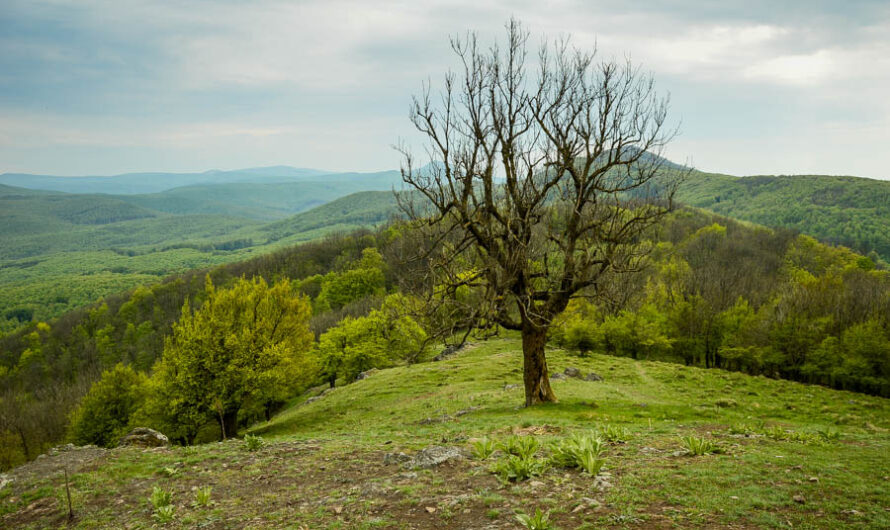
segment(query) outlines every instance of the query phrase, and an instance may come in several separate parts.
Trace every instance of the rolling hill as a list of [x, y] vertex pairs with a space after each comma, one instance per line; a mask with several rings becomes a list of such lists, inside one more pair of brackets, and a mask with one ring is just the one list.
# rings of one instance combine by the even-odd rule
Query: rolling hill
[[[555, 528], [781, 528], [884, 528], [890, 525], [886, 492], [886, 455], [890, 447], [890, 406], [886, 399], [745, 375], [594, 354], [583, 359], [557, 349], [548, 353], [554, 373], [572, 367], [602, 375], [603, 381], [591, 382], [569, 377], [554, 382], [560, 403], [522, 409], [521, 345], [513, 335], [472, 345], [448, 360], [377, 371], [359, 382], [324, 392], [319, 387], [298, 398], [288, 410], [249, 431], [264, 443], [237, 440], [187, 447], [141, 448], [62, 448], [9, 473], [10, 484], [0, 491], [2, 524], [9, 527], [38, 528], [66, 524], [64, 467], [69, 474], [75, 528], [151, 527], [160, 519], [149, 500], [155, 487], [172, 495], [170, 528], [237, 526], [282, 528], [517, 528], [516, 514], [543, 511]], [[559, 467], [551, 457], [573, 435], [602, 439], [601, 470], [592, 473]], [[503, 448], [520, 440], [532, 447], [530, 478], [510, 478], [502, 471], [510, 460]], [[696, 456], [687, 449], [689, 439], [714, 443], [714, 453]], [[419, 467], [418, 454], [452, 454], [447, 462]], [[196, 502], [196, 490], [209, 487], [209, 503]]]
[[155, 193], [178, 187], [201, 184], [218, 184], [240, 182], [282, 182], [310, 178], [317, 178], [330, 172], [320, 170], [297, 168], [288, 166], [274, 166], [228, 171], [212, 170], [199, 173], [164, 173], [160, 172], [130, 173], [113, 176], [85, 176], [67, 177], [11, 173], [0, 174], [0, 184], [15, 186], [24, 188], [76, 193], [136, 194], [145, 193]]
[[727, 175], [693, 172], [678, 194], [678, 199], [687, 204], [706, 209], [725, 216], [769, 226], [791, 228], [830, 244], [846, 246], [863, 254], [874, 253], [885, 261], [890, 261], [890, 182], [857, 177], [816, 175], [735, 177]]
[[172, 273], [241, 260], [286, 246], [310, 240], [335, 231], [347, 231], [388, 221], [394, 212], [392, 194], [388, 192], [359, 192], [277, 222], [266, 224], [246, 217], [193, 213], [176, 215], [129, 204], [125, 196], [77, 195], [25, 191], [21, 193], [14, 190], [8, 194], [0, 189], [0, 223], [5, 229], [0, 232], [0, 331], [15, 329], [20, 323], [12, 315], [30, 315], [39, 320], [46, 320], [111, 294], [142, 284], [151, 284]]

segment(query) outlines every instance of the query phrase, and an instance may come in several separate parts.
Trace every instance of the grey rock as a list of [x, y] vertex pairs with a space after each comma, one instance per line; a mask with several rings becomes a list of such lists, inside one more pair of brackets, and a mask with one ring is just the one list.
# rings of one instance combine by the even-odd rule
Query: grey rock
[[387, 465], [400, 464], [411, 460], [411, 458], [403, 452], [399, 452], [397, 453], [386, 453], [384, 456], [384, 464]]
[[582, 377], [582, 373], [579, 368], [573, 367], [567, 367], [563, 372], [566, 376], [574, 378], [580, 378]]
[[168, 437], [158, 431], [149, 428], [139, 427], [134, 429], [120, 439], [119, 446], [152, 447], [161, 447], [170, 445]]
[[0, 474], [0, 491], [2, 491], [6, 486], [11, 484], [14, 480], [12, 477], [6, 474]]
[[362, 372], [357, 376], [355, 380], [357, 381], [361, 380], [366, 379], [378, 371], [378, 370], [373, 368], [366, 371]]
[[506, 391], [509, 390], [515, 389], [520, 387], [520, 385], [518, 384], [505, 384], [503, 389]]
[[459, 352], [463, 349], [465, 345], [448, 345], [437, 355], [431, 360], [436, 361], [440, 361], [444, 360], [453, 355]]
[[309, 404], [319, 400], [323, 397], [321, 396], [314, 396], [309, 398], [303, 403], [305, 404]]
[[430, 469], [450, 461], [460, 460], [464, 458], [459, 449], [453, 447], [437, 446], [429, 446], [417, 453], [407, 461], [402, 464], [402, 467], [407, 469], [418, 468]]
[[550, 379], [553, 380], [563, 380], [567, 379], [566, 375], [565, 375], [561, 373], [554, 373], [550, 375]]
[[584, 379], [585, 381], [594, 382], [603, 381], [603, 378], [599, 375], [595, 373], [591, 372]]

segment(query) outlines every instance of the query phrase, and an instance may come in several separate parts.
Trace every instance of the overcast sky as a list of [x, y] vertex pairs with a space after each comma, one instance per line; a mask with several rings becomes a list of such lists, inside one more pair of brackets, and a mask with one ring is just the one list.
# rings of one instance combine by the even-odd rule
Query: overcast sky
[[735, 174], [841, 174], [890, 179], [890, 2], [849, 0], [599, 1], [341, 1], [337, 0], [160, 2], [0, 0], [0, 171], [72, 175], [99, 175], [138, 171], [197, 171], [283, 164], [324, 169], [366, 171], [397, 168], [400, 157], [389, 147], [400, 139], [418, 140], [407, 118], [409, 101], [428, 77], [436, 85], [455, 63], [448, 46], [448, 35], [474, 29], [485, 41], [501, 36], [506, 19], [516, 15], [535, 36], [571, 35], [578, 46], [597, 46], [602, 58], [629, 56], [653, 74], [660, 89], [671, 93], [671, 115], [683, 132], [667, 151], [672, 160], [692, 162], [698, 169]]

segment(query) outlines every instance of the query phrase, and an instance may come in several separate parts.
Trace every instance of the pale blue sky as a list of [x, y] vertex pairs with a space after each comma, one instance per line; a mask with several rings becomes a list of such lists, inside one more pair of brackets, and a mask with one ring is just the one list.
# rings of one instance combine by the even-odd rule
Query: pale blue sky
[[408, 101], [428, 76], [436, 83], [453, 63], [447, 36], [470, 29], [487, 39], [502, 35], [504, 22], [513, 14], [535, 35], [571, 34], [579, 46], [597, 45], [602, 57], [629, 55], [654, 75], [660, 88], [672, 94], [672, 118], [682, 121], [682, 134], [667, 151], [675, 161], [690, 160], [699, 169], [743, 175], [818, 173], [890, 177], [890, 1], [633, 1], [378, 2], [337, 0], [146, 2], [82, 0], [74, 2], [0, 0], [0, 171], [92, 176], [135, 171], [197, 171], [280, 164], [336, 170], [371, 171], [398, 167], [399, 157], [390, 147], [397, 139], [418, 140], [407, 119]]

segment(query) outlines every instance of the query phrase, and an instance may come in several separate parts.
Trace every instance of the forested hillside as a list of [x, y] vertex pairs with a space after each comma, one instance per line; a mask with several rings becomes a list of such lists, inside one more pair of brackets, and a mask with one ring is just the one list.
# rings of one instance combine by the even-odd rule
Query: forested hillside
[[[386, 221], [394, 214], [392, 192], [366, 192], [339, 199], [324, 207], [297, 214], [289, 219], [267, 224], [245, 217], [216, 214], [187, 213], [176, 215], [128, 204], [136, 196], [72, 195], [6, 188], [11, 191], [0, 190], [0, 222], [5, 228], [0, 235], [0, 332], [13, 329], [25, 321], [48, 319], [106, 296], [137, 285], [154, 283], [171, 273], [239, 260], [286, 245], [309, 240], [330, 231], [349, 230]], [[274, 186], [263, 193], [274, 197]], [[228, 207], [219, 206], [219, 211], [227, 211]], [[337, 187], [328, 189], [333, 195]]]
[[[102, 429], [121, 430], [134, 422], [154, 426], [185, 442], [215, 439], [223, 423], [234, 431], [267, 416], [305, 386], [324, 381], [341, 385], [366, 370], [421, 360], [438, 352], [426, 346], [444, 330], [450, 333], [467, 328], [462, 316], [448, 311], [421, 318], [417, 300], [403, 294], [408, 276], [403, 260], [412, 234], [403, 224], [380, 231], [328, 238], [209, 270], [210, 285], [201, 269], [117, 296], [49, 322], [35, 323], [0, 340], [0, 368], [4, 391], [0, 416], [6, 466], [33, 457], [46, 447], [71, 435], [70, 412], [102, 373], [110, 386], [116, 381], [150, 381], [152, 400], [134, 402], [124, 417]], [[672, 215], [664, 226], [648, 235], [656, 246], [642, 274], [616, 277], [597, 286], [595, 301], [576, 300], [554, 326], [551, 341], [583, 356], [590, 352], [675, 362], [819, 384], [887, 396], [890, 389], [890, 273], [876, 269], [872, 260], [844, 249], [831, 248], [803, 235], [752, 226], [696, 210], [681, 210]], [[208, 336], [228, 336], [226, 315], [242, 314], [235, 301], [260, 295], [284, 282], [309, 305], [302, 327], [314, 332], [318, 344], [301, 353], [302, 375], [268, 395], [245, 389], [241, 396], [204, 400], [200, 384], [192, 397], [174, 398], [187, 387], [172, 387], [157, 361], [215, 347], [197, 331], [223, 326]], [[165, 413], [167, 400], [181, 398], [186, 407], [172, 417]], [[120, 362], [138, 375], [128, 376], [111, 370]], [[230, 289], [245, 290], [237, 298], [226, 298]], [[491, 333], [497, 330], [484, 322], [474, 323]], [[264, 285], [250, 284], [254, 277], [264, 277]], [[378, 196], [362, 194], [372, 206]], [[459, 295], [473, 299], [472, 288]], [[268, 354], [279, 351], [269, 342]]]
[[728, 217], [745, 220], [765, 225], [794, 229], [834, 245], [842, 245], [885, 261], [890, 261], [890, 182], [856, 177], [800, 175], [796, 176], [760, 176], [742, 177], [694, 172], [680, 190], [678, 197], [682, 202], [707, 209]]

